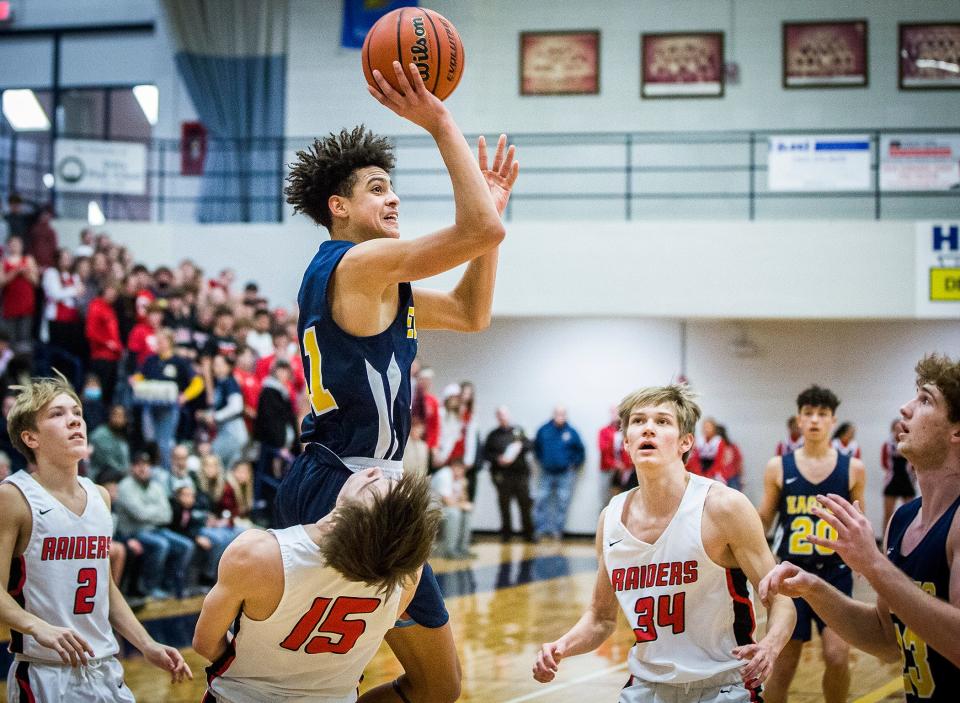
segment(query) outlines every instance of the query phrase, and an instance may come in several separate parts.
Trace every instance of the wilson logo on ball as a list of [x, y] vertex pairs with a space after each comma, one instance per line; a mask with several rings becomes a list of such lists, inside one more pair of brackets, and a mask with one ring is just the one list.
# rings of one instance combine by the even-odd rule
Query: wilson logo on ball
[[413, 17], [413, 25], [414, 33], [417, 39], [409, 49], [415, 60], [415, 63], [421, 76], [425, 83], [429, 82], [430, 74], [430, 54], [422, 17]]

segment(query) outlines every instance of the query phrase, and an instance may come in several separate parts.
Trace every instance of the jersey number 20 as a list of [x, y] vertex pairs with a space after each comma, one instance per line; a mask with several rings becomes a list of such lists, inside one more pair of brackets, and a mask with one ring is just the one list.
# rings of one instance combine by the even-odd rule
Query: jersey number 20
[[306, 644], [304, 651], [308, 654], [333, 653], [342, 654], [350, 651], [364, 632], [367, 625], [363, 619], [345, 619], [350, 615], [368, 614], [375, 611], [382, 601], [377, 598], [365, 598], [342, 596], [331, 602], [329, 598], [317, 597], [309, 609], [280, 644], [283, 648], [293, 651], [299, 651]]

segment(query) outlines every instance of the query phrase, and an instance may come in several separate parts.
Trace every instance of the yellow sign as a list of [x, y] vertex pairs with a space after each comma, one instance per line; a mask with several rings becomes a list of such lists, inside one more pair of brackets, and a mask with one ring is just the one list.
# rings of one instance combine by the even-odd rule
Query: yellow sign
[[960, 302], [960, 268], [930, 268], [930, 300], [938, 302]]

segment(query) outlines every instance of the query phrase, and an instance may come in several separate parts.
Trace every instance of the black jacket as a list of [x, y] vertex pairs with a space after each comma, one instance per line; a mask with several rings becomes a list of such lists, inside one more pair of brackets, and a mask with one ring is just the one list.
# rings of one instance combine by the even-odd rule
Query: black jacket
[[291, 403], [288, 389], [275, 378], [271, 376], [264, 380], [258, 402], [256, 419], [254, 423], [253, 434], [254, 439], [272, 447], [279, 448], [287, 446], [287, 427], [292, 428], [296, 437], [296, 418]]
[[[532, 449], [532, 443], [525, 435], [523, 429], [518, 426], [513, 426], [508, 428], [497, 427], [489, 433], [484, 444], [483, 457], [489, 463], [492, 476], [497, 476], [500, 472], [515, 474], [528, 473], [529, 469], [526, 458], [527, 452]], [[502, 467], [497, 460], [504, 452], [510, 444], [518, 440], [523, 443], [523, 448], [512, 463]]]

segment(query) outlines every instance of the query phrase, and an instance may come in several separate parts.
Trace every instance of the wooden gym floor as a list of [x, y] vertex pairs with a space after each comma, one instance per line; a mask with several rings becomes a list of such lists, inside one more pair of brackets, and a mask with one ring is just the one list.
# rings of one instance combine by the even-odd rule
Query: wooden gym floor
[[[623, 618], [615, 635], [596, 652], [563, 661], [557, 680], [546, 686], [533, 681], [530, 671], [540, 644], [557, 638], [578, 619], [590, 598], [596, 570], [592, 543], [585, 540], [568, 540], [563, 543], [548, 543], [532, 546], [482, 541], [473, 547], [478, 558], [468, 561], [431, 560], [449, 608], [464, 675], [462, 700], [489, 703], [518, 703], [537, 700], [555, 703], [580, 703], [584, 700], [614, 701], [627, 676], [625, 661], [634, 636]], [[137, 654], [123, 659], [127, 682], [141, 703], [199, 702], [204, 688], [204, 662], [189, 646], [201, 598], [148, 604], [137, 613], [158, 640], [180, 646], [196, 677], [193, 682], [172, 687], [162, 673], [146, 664]], [[898, 665], [887, 665], [855, 649], [852, 655], [852, 687], [850, 700], [856, 703], [902, 702]], [[813, 703], [821, 700], [820, 681], [822, 670], [816, 642], [807, 646], [791, 691], [790, 703]], [[398, 676], [401, 670], [384, 644], [365, 672], [363, 690]], [[855, 596], [867, 602], [874, 596], [864, 581], [857, 579]], [[1, 656], [3, 676], [9, 665], [9, 657]], [[0, 630], [0, 640], [7, 640], [8, 632]], [[5, 689], [0, 691], [0, 701], [5, 702]]]

